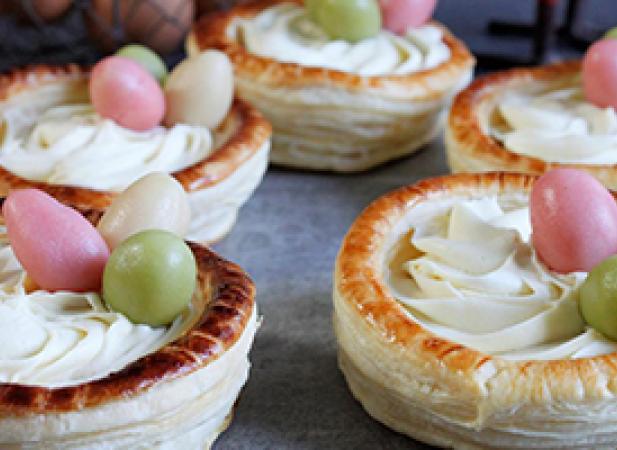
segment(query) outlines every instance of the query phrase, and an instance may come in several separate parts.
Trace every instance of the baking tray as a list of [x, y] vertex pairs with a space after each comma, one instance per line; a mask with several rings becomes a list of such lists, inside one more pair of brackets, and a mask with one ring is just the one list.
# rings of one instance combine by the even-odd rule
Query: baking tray
[[258, 308], [264, 319], [250, 355], [252, 366], [249, 380], [240, 397], [232, 425], [215, 444], [214, 449], [398, 449], [431, 448], [391, 431], [370, 417], [352, 397], [337, 366], [336, 346], [332, 325], [332, 270], [338, 249], [347, 230], [357, 216], [370, 202], [388, 191], [424, 178], [448, 173], [442, 141], [428, 146], [415, 155], [362, 174], [350, 175], [295, 171], [270, 168], [256, 193], [241, 210], [237, 224], [227, 238], [214, 247], [219, 253], [242, 266], [256, 282]]

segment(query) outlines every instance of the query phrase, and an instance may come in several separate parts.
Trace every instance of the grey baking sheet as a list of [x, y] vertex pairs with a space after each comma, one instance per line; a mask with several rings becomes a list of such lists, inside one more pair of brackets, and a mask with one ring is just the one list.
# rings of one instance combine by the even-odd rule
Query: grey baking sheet
[[[251, 357], [253, 365], [249, 381], [241, 396], [233, 423], [215, 444], [215, 449], [421, 449], [429, 447], [391, 431], [369, 417], [350, 394], [337, 367], [335, 342], [331, 320], [332, 267], [342, 238], [357, 215], [374, 199], [391, 190], [424, 178], [448, 173], [442, 141], [437, 141], [412, 156], [360, 175], [342, 175], [293, 171], [271, 168], [254, 196], [241, 211], [238, 224], [227, 238], [215, 247], [222, 255], [242, 265], [256, 281], [259, 307], [264, 318], [263, 325], [256, 338]], [[535, 1], [487, 0], [440, 0], [436, 17], [445, 23], [476, 52], [519, 56], [529, 54], [531, 41], [509, 36], [496, 38], [486, 33], [487, 18], [532, 21]], [[575, 27], [582, 30], [593, 24], [593, 28], [602, 29], [617, 25], [617, 7], [612, 0], [590, 0], [584, 3], [583, 20]], [[558, 45], [550, 59], [566, 59], [578, 56], [576, 51]]]
[[257, 300], [264, 322], [256, 337], [251, 355], [252, 367], [249, 380], [241, 396], [232, 425], [216, 444], [215, 449], [404, 449], [426, 447], [391, 431], [370, 418], [350, 394], [337, 367], [335, 342], [331, 320], [332, 267], [342, 238], [355, 218], [373, 199], [390, 190], [426, 177], [448, 173], [441, 142], [436, 142], [414, 155], [369, 172], [357, 175], [341, 175], [292, 171], [271, 168], [253, 197], [241, 211], [237, 225], [226, 239], [214, 247], [218, 252], [245, 268], [256, 282]]

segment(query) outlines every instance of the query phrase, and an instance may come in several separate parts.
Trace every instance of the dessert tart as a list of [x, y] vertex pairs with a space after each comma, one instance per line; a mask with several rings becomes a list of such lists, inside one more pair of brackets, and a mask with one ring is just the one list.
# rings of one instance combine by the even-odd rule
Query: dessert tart
[[454, 94], [469, 83], [475, 60], [461, 41], [451, 35], [445, 27], [435, 22], [409, 29], [402, 37], [381, 29], [376, 36], [354, 43], [331, 39], [309, 19], [301, 0], [259, 0], [224, 12], [204, 17], [198, 22], [187, 39], [187, 52], [192, 55], [211, 47], [225, 52], [234, 64], [238, 95], [258, 108], [273, 125], [274, 131], [271, 162], [301, 168], [347, 172], [364, 170], [385, 162], [414, 152], [437, 135], [441, 131], [444, 110]]
[[614, 150], [617, 142], [617, 115], [612, 107], [601, 108], [584, 99], [581, 81], [581, 65], [577, 60], [532, 68], [519, 68], [491, 74], [478, 78], [455, 98], [449, 115], [445, 138], [448, 162], [453, 172], [507, 171], [540, 174], [552, 168], [564, 166], [584, 170], [592, 174], [611, 189], [617, 189], [617, 154]]
[[123, 314], [107, 309], [99, 293], [33, 289], [2, 229], [0, 248], [0, 418], [0, 449], [182, 449], [195, 450], [207, 448], [229, 424], [236, 399], [248, 376], [249, 362], [247, 357], [258, 324], [253, 283], [241, 268], [197, 244], [189, 244], [197, 264], [197, 286], [188, 307], [168, 326], [160, 327], [132, 323]]
[[576, 289], [586, 276], [584, 272], [554, 273], [538, 259], [530, 240], [529, 193], [535, 177], [523, 174], [491, 173], [487, 174], [462, 174], [426, 180], [387, 194], [370, 205], [354, 223], [345, 238], [337, 258], [334, 279], [334, 323], [339, 349], [339, 363], [351, 390], [370, 415], [395, 430], [434, 445], [460, 449], [517, 448], [616, 448], [617, 428], [614, 412], [617, 407], [617, 344], [587, 325], [579, 312]]
[[256, 110], [242, 100], [235, 100], [230, 111], [220, 126], [212, 132], [205, 127], [180, 124], [169, 127], [158, 126], [146, 131], [133, 131], [97, 114], [89, 102], [88, 89], [88, 70], [73, 65], [59, 67], [39, 66], [22, 69], [0, 77], [0, 195], [6, 195], [10, 189], [33, 187], [46, 191], [63, 202], [84, 209], [105, 209], [117, 194], [142, 175], [154, 171], [172, 172], [189, 194], [193, 215], [188, 239], [197, 242], [211, 242], [222, 238], [233, 226], [239, 210], [259, 184], [267, 167], [271, 130], [270, 126]]

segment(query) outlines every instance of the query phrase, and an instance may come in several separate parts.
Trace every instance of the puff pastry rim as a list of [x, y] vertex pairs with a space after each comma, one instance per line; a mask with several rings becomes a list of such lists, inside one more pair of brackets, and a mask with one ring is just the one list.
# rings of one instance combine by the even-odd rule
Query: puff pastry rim
[[450, 59], [434, 68], [404, 75], [370, 76], [370, 77], [324, 68], [303, 66], [297, 63], [283, 62], [250, 53], [229, 31], [232, 24], [239, 18], [249, 19], [255, 16], [265, 9], [283, 3], [303, 4], [303, 0], [259, 0], [236, 6], [228, 11], [206, 15], [196, 22], [189, 38], [202, 50], [213, 48], [225, 52], [233, 62], [239, 76], [257, 80], [261, 83], [278, 88], [307, 88], [325, 85], [334, 88], [339, 88], [352, 91], [396, 92], [400, 95], [428, 100], [441, 98], [445, 87], [440, 84], [450, 85], [474, 66], [475, 60], [464, 44], [450, 33], [445, 27], [435, 22], [444, 32], [444, 41], [451, 51]]
[[[233, 174], [235, 170], [257, 153], [271, 139], [272, 129], [268, 121], [254, 108], [247, 103], [236, 98], [229, 113], [218, 129], [222, 130], [236, 121], [239, 125], [234, 134], [221, 146], [204, 159], [193, 165], [172, 174], [183, 186], [188, 193], [214, 186]], [[90, 69], [72, 64], [60, 66], [40, 65], [21, 68], [0, 76], [0, 103], [24, 92], [50, 83], [87, 83]], [[91, 209], [102, 210], [110, 205], [116, 193], [71, 186], [56, 185], [24, 179], [0, 167], [0, 193], [4, 195], [11, 189], [36, 188], [45, 191], [60, 201], [84, 211]]]
[[[364, 345], [373, 340], [388, 353], [387, 358], [404, 358], [399, 367], [414, 367], [414, 373], [406, 373], [405, 377], [415, 377], [428, 374], [435, 386], [440, 385], [454, 397], [464, 392], [464, 397], [472, 402], [484, 418], [494, 414], [508, 414], [522, 405], [577, 404], [596, 405], [613, 400], [617, 390], [617, 353], [582, 359], [555, 360], [511, 361], [477, 351], [435, 335], [413, 320], [390, 292], [382, 276], [383, 254], [389, 250], [384, 247], [390, 232], [410, 209], [422, 202], [454, 195], [465, 196], [529, 191], [535, 179], [533, 175], [510, 173], [486, 173], [482, 174], [460, 174], [427, 179], [391, 192], [378, 199], [365, 209], [353, 224], [344, 239], [336, 260], [334, 279], [335, 310], [339, 301], [350, 314], [354, 330], [362, 330]], [[483, 418], [473, 425], [481, 428]]]
[[249, 276], [237, 265], [222, 258], [206, 247], [193, 243], [188, 243], [197, 261], [197, 285], [198, 295], [203, 297], [204, 311], [193, 327], [177, 339], [158, 350], [130, 364], [123, 369], [104, 378], [70, 387], [52, 388], [6, 383], [0, 383], [0, 415], [20, 416], [34, 414], [67, 413], [95, 407], [114, 401], [120, 401], [124, 398], [137, 396], [166, 382], [186, 376], [206, 367], [219, 358], [239, 340], [251, 318], [255, 305], [255, 286]]
[[580, 75], [581, 61], [574, 60], [530, 68], [517, 68], [493, 73], [476, 78], [470, 85], [456, 96], [452, 105], [447, 122], [446, 141], [450, 161], [460, 160], [461, 168], [451, 167], [455, 171], [469, 171], [464, 167], [468, 165], [471, 171], [480, 167], [488, 172], [502, 170], [535, 174], [541, 174], [553, 168], [562, 167], [574, 168], [590, 172], [613, 188], [617, 186], [617, 165], [602, 165], [558, 163], [544, 161], [540, 159], [518, 154], [510, 151], [497, 140], [483, 131], [481, 124], [483, 120], [487, 120], [485, 105], [507, 92], [532, 83], [559, 83], [574, 79]]

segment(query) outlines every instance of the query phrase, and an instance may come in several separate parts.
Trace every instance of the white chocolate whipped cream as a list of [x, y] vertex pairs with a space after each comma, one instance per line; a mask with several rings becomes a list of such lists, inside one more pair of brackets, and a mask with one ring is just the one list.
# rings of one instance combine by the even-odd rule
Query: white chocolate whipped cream
[[450, 48], [442, 41], [443, 33], [437, 26], [429, 25], [409, 29], [404, 36], [398, 36], [382, 29], [377, 36], [352, 43], [342, 40], [333, 40], [316, 24], [309, 19], [303, 7], [290, 3], [271, 6], [252, 19], [242, 20], [238, 25], [243, 44], [250, 53], [282, 62], [296, 63], [308, 67], [317, 67], [342, 71], [364, 76], [403, 75], [436, 67], [450, 58]]
[[158, 127], [145, 131], [132, 131], [96, 114], [89, 104], [52, 105], [40, 111], [33, 111], [14, 102], [0, 106], [0, 166], [25, 179], [59, 185], [67, 185], [105, 191], [122, 191], [135, 180], [153, 171], [175, 172], [201, 161], [213, 151], [213, 136], [207, 128], [180, 124], [170, 128]]
[[550, 271], [538, 260], [530, 241], [531, 228], [528, 207], [528, 195], [509, 195], [473, 199], [457, 197], [440, 200], [429, 200], [413, 208], [406, 218], [404, 225], [412, 233], [402, 234], [407, 250], [401, 250], [387, 261], [388, 283], [394, 295], [415, 320], [437, 335], [477, 350], [509, 359], [555, 359], [588, 357], [617, 351], [617, 342], [610, 341], [586, 325], [579, 311], [577, 289], [586, 277], [586, 273], [558, 274]]
[[49, 387], [64, 387], [102, 378], [123, 368], [142, 357], [156, 351], [183, 333], [195, 320], [195, 313], [189, 309], [168, 328], [155, 328], [145, 325], [132, 324], [123, 314], [108, 311], [97, 293], [54, 292], [38, 291], [27, 293], [24, 286], [26, 275], [9, 245], [0, 244], [0, 375], [0, 383], [16, 383]]
[[491, 133], [509, 150], [515, 153], [555, 163], [602, 164], [617, 164], [617, 114], [613, 108], [600, 108], [586, 101], [579, 87], [553, 90], [538, 96], [517, 92], [506, 94], [497, 105], [497, 109], [507, 125], [505, 129], [492, 128]]

